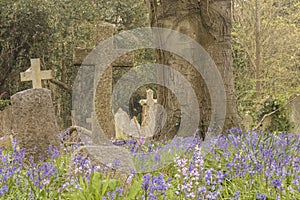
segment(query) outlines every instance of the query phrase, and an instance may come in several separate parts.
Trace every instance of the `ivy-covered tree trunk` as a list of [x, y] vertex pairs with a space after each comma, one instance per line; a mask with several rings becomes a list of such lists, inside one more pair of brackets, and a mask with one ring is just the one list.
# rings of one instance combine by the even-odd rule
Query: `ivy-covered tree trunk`
[[[238, 118], [233, 79], [231, 45], [230, 34], [231, 36], [231, 0], [190, 0], [186, 1], [176, 0], [148, 0], [147, 4], [149, 11], [150, 22], [152, 27], [158, 27], [172, 29], [187, 35], [201, 44], [210, 55], [217, 66], [223, 79], [225, 85], [227, 100], [226, 116], [225, 123], [223, 130], [238, 126]], [[192, 84], [193, 88], [196, 93], [199, 104], [200, 116], [199, 128], [203, 137], [210, 123], [211, 108], [210, 97], [207, 86], [203, 79], [189, 63], [180, 57], [168, 52], [157, 50], [156, 53], [158, 62], [168, 65], [177, 70]], [[162, 132], [164, 136], [173, 137], [176, 132], [176, 125], [180, 123], [180, 115], [179, 104], [174, 95], [169, 89], [161, 88], [158, 92], [158, 100], [166, 108], [168, 116], [167, 122]]]

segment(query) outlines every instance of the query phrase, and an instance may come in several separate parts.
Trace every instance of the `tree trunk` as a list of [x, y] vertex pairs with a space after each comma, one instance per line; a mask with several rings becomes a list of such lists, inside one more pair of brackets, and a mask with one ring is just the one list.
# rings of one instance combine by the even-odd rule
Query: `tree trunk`
[[255, 76], [256, 82], [256, 96], [258, 99], [261, 95], [261, 55], [261, 27], [260, 4], [260, 0], [256, 0], [255, 3], [255, 38], [256, 46], [255, 44], [256, 49], [255, 56], [256, 57], [255, 62], [256, 72]]
[[[238, 126], [238, 118], [233, 80], [231, 45], [230, 35], [231, 35], [231, 0], [188, 0], [184, 1], [178, 0], [147, 0], [150, 20], [152, 27], [158, 27], [172, 29], [187, 35], [197, 41], [209, 54], [217, 66], [224, 81], [227, 99], [227, 103], [225, 124], [222, 130]], [[197, 97], [199, 104], [200, 116], [199, 129], [202, 137], [204, 137], [210, 123], [211, 109], [210, 97], [207, 86], [200, 74], [186, 61], [180, 57], [168, 52], [156, 50], [157, 62], [170, 66], [180, 72], [192, 85]], [[161, 132], [169, 138], [175, 136], [177, 126], [180, 122], [180, 112], [178, 102], [170, 90], [161, 87], [158, 92], [158, 101], [165, 107], [168, 115], [167, 123]]]

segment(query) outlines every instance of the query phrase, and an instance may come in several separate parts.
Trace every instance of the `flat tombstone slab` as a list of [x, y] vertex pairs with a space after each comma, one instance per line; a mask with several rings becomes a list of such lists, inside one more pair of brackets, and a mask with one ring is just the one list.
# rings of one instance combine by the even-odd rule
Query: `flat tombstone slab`
[[58, 137], [59, 132], [54, 111], [54, 109], [51, 97], [51, 91], [43, 88], [37, 89], [31, 89], [27, 90], [17, 93], [11, 97], [12, 111], [12, 120], [13, 118], [12, 128], [15, 134], [15, 136], [21, 148], [26, 148], [26, 155], [33, 155], [35, 146], [36, 146], [36, 153], [34, 154], [34, 158], [37, 159], [41, 156], [45, 156], [44, 152], [49, 148], [49, 145], [58, 146], [59, 142]]
[[140, 125], [136, 117], [134, 116], [130, 121], [129, 128], [130, 126], [129, 134], [135, 138], [139, 138], [140, 136], [140, 132], [141, 130]]
[[115, 120], [116, 136], [117, 139], [124, 139], [125, 136], [130, 134], [130, 119], [127, 113], [120, 108], [119, 108], [117, 112], [114, 116]]

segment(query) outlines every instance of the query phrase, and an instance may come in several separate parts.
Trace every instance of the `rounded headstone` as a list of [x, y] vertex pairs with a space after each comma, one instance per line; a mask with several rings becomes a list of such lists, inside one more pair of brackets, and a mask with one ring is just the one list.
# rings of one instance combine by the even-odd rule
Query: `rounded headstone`
[[52, 101], [51, 95], [51, 91], [42, 87], [37, 89], [30, 89], [23, 91], [17, 93], [11, 97], [12, 111], [12, 120], [13, 118], [12, 128], [15, 134], [15, 136], [20, 147], [26, 149], [26, 155], [33, 155], [35, 159], [46, 156], [45, 152], [49, 147], [50, 145], [54, 146], [58, 146], [59, 142], [58, 135], [59, 131], [56, 120], [55, 113]]

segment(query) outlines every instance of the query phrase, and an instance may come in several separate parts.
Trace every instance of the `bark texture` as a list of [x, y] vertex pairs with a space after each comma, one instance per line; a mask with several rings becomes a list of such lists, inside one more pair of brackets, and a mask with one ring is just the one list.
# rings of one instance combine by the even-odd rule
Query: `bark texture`
[[[230, 37], [231, 33], [231, 0], [148, 0], [147, 3], [151, 25], [153, 27], [158, 27], [172, 29], [187, 35], [197, 41], [208, 52], [220, 71], [222, 77], [225, 85], [227, 100], [226, 116], [225, 123], [223, 130], [238, 126], [238, 118], [234, 88], [232, 66], [231, 43]], [[169, 52], [156, 50], [157, 59], [160, 63], [171, 66], [182, 74], [192, 85], [198, 99], [200, 112], [200, 119], [199, 126], [200, 132], [203, 137], [210, 123], [211, 108], [210, 97], [207, 86], [199, 73], [186, 61], [180, 57]], [[180, 108], [175, 96], [171, 91], [165, 88], [161, 87], [158, 92], [158, 101], [166, 108], [168, 115], [167, 124], [162, 131], [162, 135], [169, 137], [173, 137], [176, 133], [177, 126], [180, 122]]]

